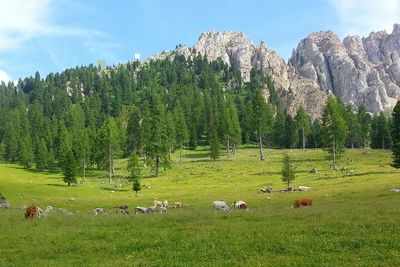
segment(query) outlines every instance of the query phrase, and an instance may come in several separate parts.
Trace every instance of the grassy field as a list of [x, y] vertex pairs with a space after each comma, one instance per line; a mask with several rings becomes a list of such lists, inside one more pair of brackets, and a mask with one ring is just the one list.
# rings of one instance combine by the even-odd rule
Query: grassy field
[[[117, 173], [121, 177], [109, 185], [103, 173], [92, 172], [85, 182], [71, 187], [65, 186], [59, 173], [42, 173], [7, 164], [0, 164], [0, 191], [14, 207], [9, 210], [0, 210], [0, 266], [400, 266], [400, 193], [391, 193], [390, 188], [400, 188], [400, 171], [390, 167], [391, 157], [390, 151], [366, 150], [348, 150], [338, 163], [342, 171], [333, 171], [325, 153], [319, 150], [300, 150], [288, 151], [295, 165], [296, 173], [295, 186], [301, 185], [313, 187], [311, 191], [303, 192], [260, 194], [258, 189], [267, 186], [277, 189], [285, 188], [280, 173], [283, 150], [266, 150], [267, 160], [262, 162], [258, 160], [257, 149], [246, 148], [240, 150], [238, 155], [216, 161], [209, 161], [205, 150], [186, 152], [185, 162], [180, 166], [176, 157], [172, 168], [162, 172], [159, 178], [143, 178], [142, 184], [149, 188], [141, 191], [141, 196], [135, 196], [123, 177], [126, 160], [118, 161]], [[171, 209], [165, 214], [131, 215], [127, 216], [116, 214], [112, 208], [118, 204], [127, 204], [132, 208], [136, 206], [151, 206], [154, 198], [187, 203], [192, 207], [180, 209]], [[17, 206], [33, 202], [42, 207], [49, 205], [59, 208], [65, 208], [74, 213], [71, 217], [57, 212], [45, 218], [25, 221], [23, 211]], [[215, 200], [224, 200], [230, 203], [238, 199], [246, 201], [250, 209], [246, 212], [215, 213], [210, 204]], [[307, 196], [313, 198], [315, 204], [310, 208], [291, 209], [291, 205], [296, 199]], [[96, 207], [104, 207], [109, 213], [95, 217], [90, 211]], [[315, 167], [319, 173], [313, 174], [308, 171]]]

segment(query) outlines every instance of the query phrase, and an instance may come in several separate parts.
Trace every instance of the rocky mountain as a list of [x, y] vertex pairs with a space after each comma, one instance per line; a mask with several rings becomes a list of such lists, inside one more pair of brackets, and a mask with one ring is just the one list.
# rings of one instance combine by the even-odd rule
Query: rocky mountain
[[220, 58], [227, 64], [241, 71], [242, 77], [245, 82], [250, 80], [250, 72], [252, 68], [262, 71], [263, 74], [271, 77], [274, 81], [276, 91], [282, 100], [282, 104], [287, 110], [292, 115], [296, 114], [298, 107], [302, 104], [308, 112], [314, 119], [321, 115], [321, 109], [326, 99], [326, 94], [320, 90], [317, 81], [294, 74], [294, 69], [285, 63], [285, 61], [274, 51], [268, 48], [263, 41], [257, 47], [241, 32], [212, 32], [202, 33], [197, 43], [192, 49], [185, 46], [179, 46], [175, 51], [187, 57], [195, 51], [203, 55], [207, 55], [208, 60], [212, 61]]
[[313, 33], [301, 41], [289, 61], [289, 65], [293, 67], [297, 75], [310, 79], [318, 83], [321, 90], [326, 93], [332, 93], [347, 103], [355, 105], [365, 104], [370, 112], [378, 112], [383, 110], [392, 108], [400, 96], [400, 25], [395, 24], [391, 35], [384, 31], [376, 32], [372, 32], [368, 37], [364, 38], [357, 36], [348, 36], [342, 41], [337, 35], [330, 31], [324, 32]]
[[[259, 70], [265, 75], [272, 77], [278, 95], [281, 99], [283, 107], [293, 116], [301, 104], [314, 119], [321, 116], [323, 106], [328, 94], [333, 94], [347, 103], [358, 106], [364, 103], [369, 111], [375, 113], [392, 108], [400, 97], [400, 25], [395, 24], [391, 35], [384, 31], [373, 32], [367, 37], [349, 36], [342, 40], [334, 33], [329, 31], [313, 33], [300, 42], [287, 63], [274, 51], [269, 49], [263, 41], [257, 46], [247, 37], [243, 33], [230, 31], [220, 32], [211, 31], [201, 34], [197, 43], [193, 48], [180, 45], [174, 52], [188, 57], [193, 55], [194, 51], [206, 56], [210, 61], [220, 58], [228, 65], [240, 70], [244, 82], [249, 81], [251, 68]], [[157, 56], [163, 59], [170, 54], [165, 52]]]

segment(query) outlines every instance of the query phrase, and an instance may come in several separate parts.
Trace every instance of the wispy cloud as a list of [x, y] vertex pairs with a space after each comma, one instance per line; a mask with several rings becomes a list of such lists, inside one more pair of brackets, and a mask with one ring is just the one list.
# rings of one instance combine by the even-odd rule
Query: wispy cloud
[[21, 44], [35, 37], [44, 36], [76, 36], [84, 38], [92, 37], [110, 38], [112, 37], [103, 32], [83, 27], [69, 26], [62, 26], [52, 23], [52, 6], [54, 6], [53, 0], [31, 0], [27, 1], [23, 0], [0, 0], [0, 51], [19, 48]]
[[395, 22], [400, 22], [400, 2], [397, 0], [328, 0], [333, 6], [340, 20], [341, 34], [343, 35], [352, 34], [356, 34], [364, 36], [368, 34], [372, 31], [385, 30], [390, 33]]

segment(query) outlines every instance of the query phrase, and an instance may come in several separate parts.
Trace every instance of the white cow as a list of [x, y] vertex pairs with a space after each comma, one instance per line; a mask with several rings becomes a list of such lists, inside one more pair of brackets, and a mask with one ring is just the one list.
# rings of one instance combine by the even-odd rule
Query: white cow
[[298, 186], [298, 188], [302, 191], [307, 191], [311, 189], [311, 187], [305, 186]]
[[45, 211], [46, 213], [50, 213], [55, 211], [55, 209], [51, 206], [47, 206], [46, 210]]
[[167, 200], [163, 200], [165, 201], [163, 202], [157, 200], [154, 200], [153, 203], [153, 208], [164, 207], [168, 208], [168, 202]]
[[44, 210], [43, 212], [43, 208], [42, 210], [38, 205], [37, 210], [37, 214], [39, 218], [43, 217], [47, 215], [47, 212], [46, 214]]
[[151, 207], [149, 208], [145, 207], [141, 207], [139, 206], [135, 208], [135, 214], [142, 214], [151, 213], [155, 212], [155, 208]]
[[231, 209], [227, 204], [226, 202], [222, 201], [214, 201], [212, 204], [214, 208], [215, 212], [220, 211], [231, 211]]
[[96, 215], [100, 214], [104, 214], [105, 213], [105, 209], [103, 208], [95, 208], [94, 210], [93, 208], [93, 213]]
[[233, 207], [241, 210], [247, 210], [247, 206], [245, 202], [242, 200], [238, 200], [233, 203]]

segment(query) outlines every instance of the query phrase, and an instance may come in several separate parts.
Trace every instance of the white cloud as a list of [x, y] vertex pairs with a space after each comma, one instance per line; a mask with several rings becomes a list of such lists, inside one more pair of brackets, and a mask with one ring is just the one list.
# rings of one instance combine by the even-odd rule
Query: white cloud
[[7, 83], [12, 80], [11, 78], [5, 71], [1, 70], [0, 71], [0, 82], [3, 81], [5, 83]]
[[39, 36], [61, 35], [64, 36], [78, 36], [87, 38], [88, 36], [103, 37], [111, 37], [106, 34], [98, 31], [82, 27], [73, 27], [56, 25], [51, 21], [53, 13], [52, 6], [54, 6], [53, 0], [0, 0], [0, 51], [4, 50], [17, 48], [26, 41], [32, 38]]
[[350, 34], [356, 34], [364, 36], [368, 35], [372, 31], [386, 30], [389, 34], [392, 30], [393, 24], [400, 21], [400, 2], [397, 0], [329, 0], [335, 9], [340, 20], [341, 34], [345, 35]]

